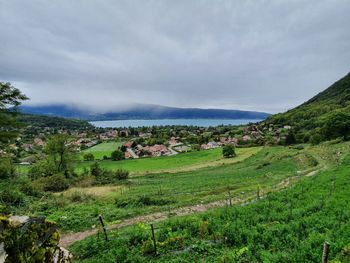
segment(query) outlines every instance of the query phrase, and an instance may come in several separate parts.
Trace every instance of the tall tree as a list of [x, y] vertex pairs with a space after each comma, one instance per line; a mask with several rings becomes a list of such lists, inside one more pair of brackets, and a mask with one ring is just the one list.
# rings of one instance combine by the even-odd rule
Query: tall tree
[[16, 116], [18, 112], [17, 108], [21, 103], [23, 101], [29, 99], [18, 89], [13, 87], [10, 83], [6, 82], [0, 82], [0, 149], [2, 148], [12, 140], [18, 136], [18, 128], [20, 127], [20, 123], [16, 120]]
[[64, 173], [68, 177], [73, 171], [73, 166], [76, 156], [75, 152], [72, 146], [70, 146], [68, 140], [69, 140], [69, 136], [65, 134], [59, 134], [53, 136], [49, 139], [45, 148], [45, 152], [46, 152], [48, 156], [48, 160], [52, 161], [55, 167], [54, 168], [55, 172], [60, 173]]

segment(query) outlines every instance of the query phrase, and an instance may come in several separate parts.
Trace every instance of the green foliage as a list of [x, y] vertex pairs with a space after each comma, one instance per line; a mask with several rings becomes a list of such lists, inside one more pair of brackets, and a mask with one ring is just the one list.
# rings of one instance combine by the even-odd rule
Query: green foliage
[[124, 154], [121, 150], [116, 150], [112, 152], [111, 155], [111, 159], [114, 161], [121, 160], [125, 159]]
[[48, 158], [41, 160], [37, 161], [34, 165], [31, 166], [28, 172], [28, 176], [33, 179], [37, 179], [41, 177], [43, 177], [52, 176], [56, 171], [56, 169], [54, 161], [50, 158]]
[[102, 169], [100, 173], [96, 176], [95, 175], [96, 184], [102, 185], [109, 184], [117, 183], [121, 181], [121, 180], [125, 180], [128, 178], [129, 172], [125, 170], [117, 169], [119, 170], [114, 171], [103, 169]]
[[54, 166], [54, 173], [63, 173], [67, 176], [73, 172], [73, 167], [75, 159], [74, 149], [69, 145], [69, 136], [64, 134], [59, 134], [50, 137], [45, 148], [45, 152], [47, 153], [49, 159], [53, 162]]
[[115, 171], [115, 175], [118, 180], [124, 180], [128, 179], [129, 175], [129, 172], [127, 170], [119, 169]]
[[56, 174], [54, 175], [40, 178], [35, 181], [35, 183], [39, 185], [42, 189], [44, 191], [54, 192], [58, 192], [63, 191], [69, 188], [69, 182], [63, 174]]
[[295, 136], [294, 131], [291, 130], [287, 135], [286, 137], [285, 144], [287, 145], [291, 145], [296, 143], [297, 141]]
[[224, 157], [227, 158], [231, 158], [236, 156], [235, 147], [235, 146], [231, 144], [226, 144], [228, 145], [223, 146], [222, 151]]
[[339, 137], [342, 137], [347, 138], [350, 134], [350, 107], [349, 107], [345, 110], [336, 110], [326, 115], [322, 118], [323, 125], [322, 130], [323, 136], [327, 139], [331, 139]]
[[[293, 127], [296, 137], [299, 138], [298, 142], [307, 142], [310, 140], [312, 144], [317, 144], [322, 141], [342, 137], [348, 138], [350, 134], [350, 72], [348, 75], [336, 82], [327, 89], [303, 104], [285, 113], [273, 115], [266, 120], [266, 124], [272, 124], [283, 127], [285, 125], [290, 125]], [[310, 136], [309, 132], [313, 134]]]
[[12, 178], [16, 175], [15, 166], [13, 165], [12, 158], [3, 156], [4, 157], [0, 157], [0, 179], [7, 179]]
[[94, 161], [95, 158], [93, 154], [91, 153], [87, 153], [83, 155], [84, 161]]
[[6, 262], [12, 263], [13, 262], [19, 263], [34, 262], [53, 262], [54, 255], [55, 251], [58, 247], [59, 235], [53, 223], [47, 221], [43, 218], [30, 218], [24, 225], [16, 222], [12, 223], [5, 217], [0, 217], [0, 243], [4, 242], [4, 247], [7, 254]]
[[100, 185], [107, 184], [111, 184], [116, 183], [120, 181], [128, 179], [129, 174], [128, 170], [118, 169], [114, 171], [101, 168], [99, 164], [96, 162], [90, 166], [90, 174], [95, 177], [96, 184], [102, 184]]
[[[18, 89], [13, 87], [10, 83], [0, 82], [0, 147], [2, 148], [9, 143], [15, 138], [17, 137], [18, 133], [18, 129], [20, 125], [16, 118], [16, 109], [21, 103], [23, 101], [29, 99]], [[10, 110], [9, 107], [16, 107]]]

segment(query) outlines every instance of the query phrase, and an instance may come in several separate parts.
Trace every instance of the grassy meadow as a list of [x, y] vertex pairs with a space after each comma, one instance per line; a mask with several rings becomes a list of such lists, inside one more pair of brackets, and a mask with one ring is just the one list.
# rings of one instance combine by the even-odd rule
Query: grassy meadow
[[[330, 262], [350, 262], [350, 197], [349, 193], [350, 183], [350, 156], [346, 148], [327, 144], [328, 149], [320, 147], [315, 148], [310, 151], [321, 153], [320, 159], [327, 163], [327, 169], [312, 177], [304, 177], [297, 181], [296, 185], [283, 191], [271, 193], [265, 198], [248, 205], [214, 209], [207, 212], [183, 217], [174, 217], [155, 224], [155, 234], [158, 256], [154, 257], [153, 243], [150, 226], [142, 223], [116, 231], [109, 231], [110, 242], [107, 242], [94, 236], [73, 244], [69, 249], [74, 253], [76, 262], [202, 262], [204, 258], [206, 262], [321, 262], [323, 242], [330, 242]], [[266, 149], [261, 152], [259, 157], [274, 155], [270, 160], [277, 158], [281, 159], [262, 171], [276, 174], [295, 169], [286, 156], [296, 154], [292, 152], [283, 154], [277, 149]], [[255, 157], [251, 157], [246, 163], [256, 167], [259, 160]], [[341, 152], [342, 160], [331, 161], [334, 154]], [[236, 167], [237, 171], [245, 168]], [[288, 166], [283, 171], [282, 166]]]
[[331, 154], [332, 150], [320, 148], [316, 150], [279, 147], [266, 147], [240, 162], [223, 164], [212, 167], [201, 168], [196, 170], [173, 173], [156, 173], [143, 176], [131, 177], [127, 182], [114, 185], [87, 187], [76, 187], [55, 195], [37, 204], [35, 209], [57, 223], [62, 230], [69, 231], [78, 231], [90, 228], [96, 223], [97, 214], [103, 214], [105, 219], [108, 224], [114, 223], [126, 218], [158, 211], [166, 211], [174, 208], [225, 199], [229, 190], [234, 198], [247, 196], [256, 193], [258, 186], [262, 194], [274, 190], [275, 186], [281, 183], [283, 179], [296, 176], [319, 168], [321, 160], [326, 163], [328, 158], [310, 154]]
[[[100, 161], [99, 163], [102, 168], [113, 170], [120, 169], [125, 169], [135, 175], [159, 172], [174, 172], [194, 170], [209, 166], [214, 166], [232, 163], [241, 161], [250, 156], [256, 153], [262, 149], [261, 147], [253, 147], [249, 148], [243, 148], [237, 149], [238, 156], [232, 159], [222, 157], [222, 148], [184, 153], [172, 156], [166, 156], [151, 158], [132, 159], [117, 161], [108, 160]], [[78, 164], [77, 171], [81, 172], [84, 168], [88, 168], [94, 162], [82, 162]]]
[[116, 141], [109, 141], [98, 144], [81, 152], [81, 159], [82, 159], [84, 154], [88, 153], [92, 153], [94, 156], [96, 160], [102, 160], [104, 155], [105, 156], [110, 157], [112, 152], [118, 149], [124, 143], [120, 140]]

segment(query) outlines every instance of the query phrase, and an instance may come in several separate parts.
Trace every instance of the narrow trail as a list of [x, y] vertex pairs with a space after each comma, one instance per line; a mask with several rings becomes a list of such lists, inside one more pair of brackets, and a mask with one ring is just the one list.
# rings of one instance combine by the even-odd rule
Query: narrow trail
[[[209, 209], [223, 207], [229, 204], [227, 199], [204, 204], [200, 204], [183, 207], [175, 209], [168, 211], [158, 212], [146, 215], [142, 215], [138, 216], [128, 219], [126, 219], [120, 223], [114, 224], [107, 226], [108, 230], [114, 229], [118, 229], [135, 224], [141, 222], [151, 222], [155, 223], [169, 218], [169, 215], [174, 216], [184, 216], [209, 210]], [[73, 243], [84, 239], [97, 233], [97, 229], [91, 229], [80, 232], [70, 233], [62, 233], [60, 239], [59, 246], [67, 248]], [[256, 197], [256, 193], [250, 195], [243, 198], [233, 198], [231, 202], [232, 205], [245, 205], [254, 202]], [[274, 186], [273, 191], [274, 192], [284, 189], [289, 186], [291, 181], [295, 179], [301, 177], [299, 176], [294, 176], [286, 178], [279, 183]], [[322, 168], [317, 169], [301, 176], [309, 177], [316, 175]], [[261, 195], [260, 198], [261, 199], [267, 196], [265, 195]]]

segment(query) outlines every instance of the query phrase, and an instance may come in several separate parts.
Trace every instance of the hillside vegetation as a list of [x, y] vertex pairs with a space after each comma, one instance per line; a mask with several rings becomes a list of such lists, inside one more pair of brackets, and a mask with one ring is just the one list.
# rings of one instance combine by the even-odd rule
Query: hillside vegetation
[[45, 128], [66, 129], [76, 130], [80, 129], [82, 130], [89, 129], [93, 128], [93, 126], [87, 122], [85, 121], [74, 119], [69, 119], [57, 117], [40, 115], [22, 114], [18, 115], [18, 120], [23, 123], [27, 126], [31, 127], [35, 127], [37, 129], [41, 128], [41, 129]]
[[[323, 242], [328, 241], [331, 246], [330, 259], [334, 262], [349, 262], [350, 256], [350, 218], [349, 181], [350, 157], [346, 150], [348, 144], [332, 144], [326, 143], [306, 151], [311, 154], [319, 154], [321, 165], [328, 168], [318, 174], [298, 179], [295, 186], [283, 191], [270, 193], [264, 198], [244, 206], [235, 206], [216, 209], [200, 214], [183, 217], [175, 217], [155, 225], [155, 235], [158, 251], [158, 256], [154, 257], [151, 229], [149, 224], [140, 224], [110, 233], [110, 242], [92, 237], [76, 243], [70, 247], [78, 262], [200, 262], [204, 259], [208, 262], [321, 262]], [[277, 155], [275, 147], [269, 159], [273, 162], [272, 166], [279, 165], [277, 160], [283, 158], [281, 153]], [[278, 174], [277, 166], [271, 170], [267, 164], [265, 171], [261, 170], [261, 175], [275, 170]], [[255, 156], [246, 165], [254, 166]], [[272, 150], [267, 148], [267, 152], [260, 153], [269, 156], [268, 152]], [[294, 156], [299, 159], [302, 153]], [[243, 169], [236, 166], [236, 171]], [[259, 159], [267, 159], [260, 156]]]
[[294, 129], [294, 131], [299, 142], [303, 141], [306, 142], [310, 141], [314, 143], [339, 137], [344, 137], [348, 140], [350, 133], [350, 73], [330, 86], [330, 87], [303, 104], [291, 110], [284, 113], [274, 115], [267, 119], [267, 123], [281, 126], [286, 125], [291, 125]]

